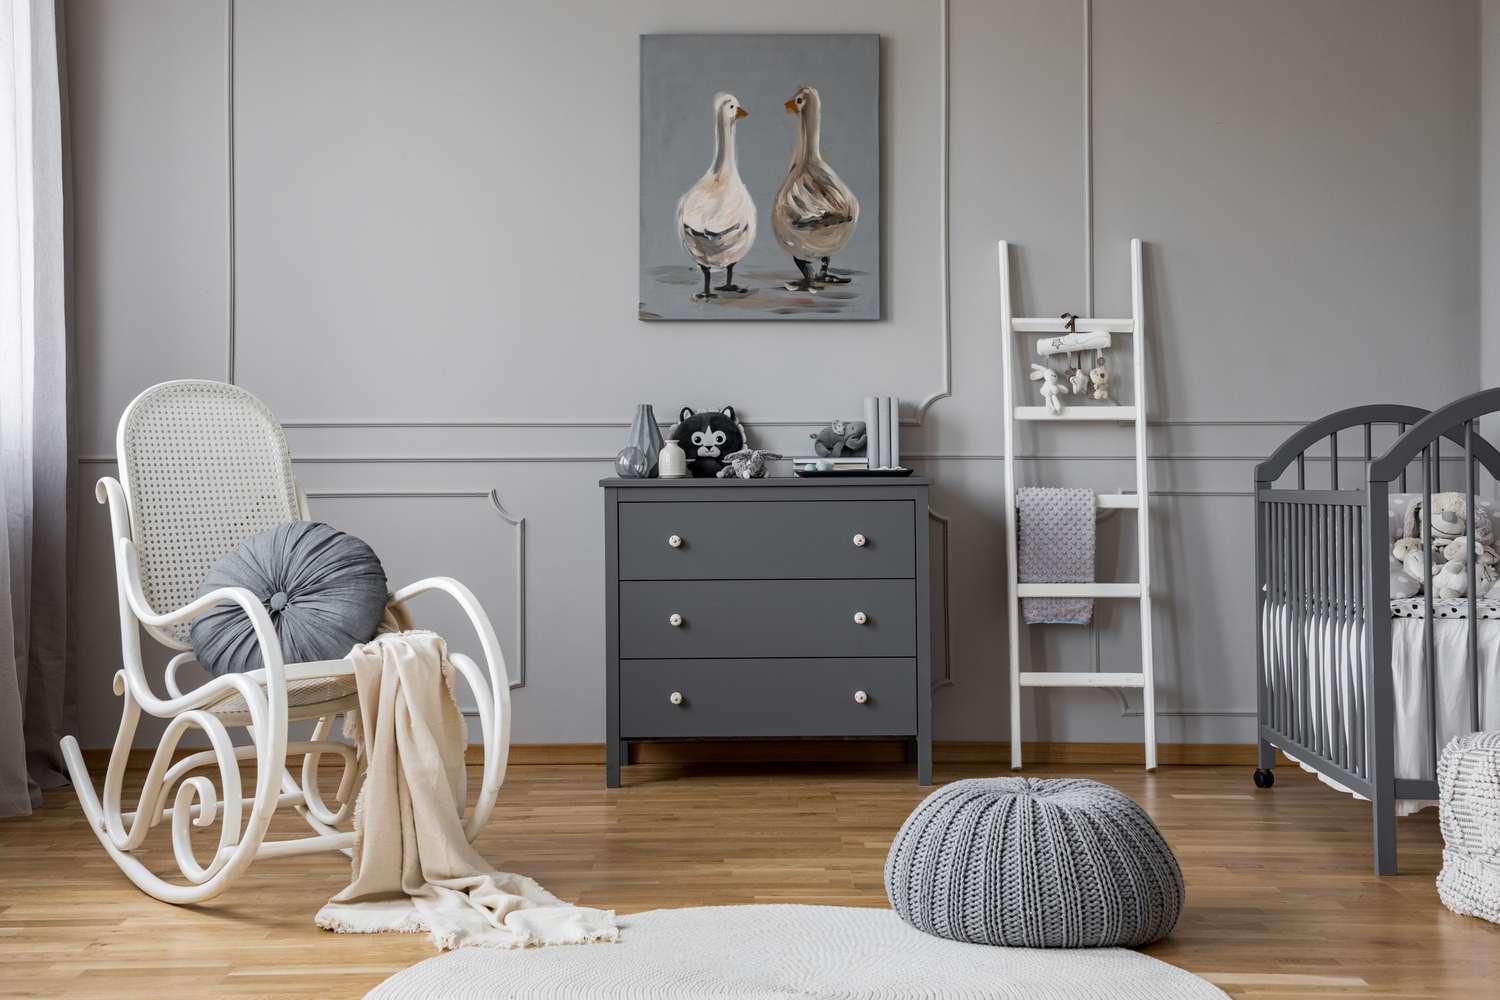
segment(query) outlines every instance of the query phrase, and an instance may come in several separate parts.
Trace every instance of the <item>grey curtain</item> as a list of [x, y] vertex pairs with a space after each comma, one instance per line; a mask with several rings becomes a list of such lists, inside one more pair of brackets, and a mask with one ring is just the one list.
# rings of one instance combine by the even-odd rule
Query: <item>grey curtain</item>
[[41, 804], [41, 789], [66, 783], [58, 741], [72, 726], [73, 699], [68, 641], [69, 584], [71, 575], [71, 355], [68, 332], [68, 238], [65, 65], [62, 59], [60, 14], [53, 0], [0, 0], [0, 524], [0, 792], [0, 816], [25, 815]]

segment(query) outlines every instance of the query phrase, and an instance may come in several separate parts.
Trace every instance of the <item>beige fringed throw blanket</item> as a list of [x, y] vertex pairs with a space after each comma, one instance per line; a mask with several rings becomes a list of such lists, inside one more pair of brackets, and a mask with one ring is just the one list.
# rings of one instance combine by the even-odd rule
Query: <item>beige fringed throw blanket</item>
[[368, 766], [356, 808], [351, 882], [318, 912], [318, 926], [340, 932], [429, 931], [439, 948], [470, 946], [515, 947], [617, 940], [614, 912], [566, 904], [526, 876], [493, 871], [466, 840], [460, 818], [466, 783], [464, 757], [468, 731], [454, 694], [454, 670], [441, 637], [429, 631], [387, 632], [349, 652], [357, 682], [359, 710], [349, 723]]

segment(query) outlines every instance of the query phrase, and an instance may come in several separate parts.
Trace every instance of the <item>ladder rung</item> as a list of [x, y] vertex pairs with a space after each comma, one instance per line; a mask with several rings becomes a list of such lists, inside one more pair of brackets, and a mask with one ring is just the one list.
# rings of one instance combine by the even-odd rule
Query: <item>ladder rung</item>
[[1139, 494], [1096, 494], [1096, 506], [1101, 509], [1139, 509], [1140, 503]]
[[1132, 406], [1066, 406], [1061, 414], [1053, 414], [1044, 406], [1015, 406], [1014, 415], [1016, 420], [1031, 421], [1069, 421], [1132, 422], [1136, 419], [1136, 408]]
[[1019, 583], [1017, 587], [1017, 596], [1022, 598], [1035, 597], [1137, 598], [1141, 596], [1141, 586], [1137, 583]]
[[1071, 671], [1024, 671], [1019, 673], [1019, 684], [1024, 687], [1145, 687], [1144, 673]]
[[[1060, 318], [1038, 317], [1012, 318], [1011, 325], [1016, 333], [1068, 333], [1067, 322]], [[1073, 321], [1077, 332], [1100, 330], [1106, 330], [1112, 333], [1132, 333], [1134, 325], [1131, 318], [1100, 318], [1096, 319], [1078, 318]]]

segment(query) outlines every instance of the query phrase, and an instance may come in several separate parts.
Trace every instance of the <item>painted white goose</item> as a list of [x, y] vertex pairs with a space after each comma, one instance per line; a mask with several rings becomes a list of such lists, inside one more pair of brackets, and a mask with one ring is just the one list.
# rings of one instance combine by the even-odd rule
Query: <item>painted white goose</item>
[[725, 282], [717, 290], [727, 292], [744, 292], [749, 290], [733, 284], [733, 268], [749, 251], [756, 236], [756, 210], [749, 192], [738, 174], [735, 149], [735, 126], [747, 113], [733, 94], [719, 93], [714, 97], [715, 153], [709, 170], [678, 201], [676, 219], [679, 237], [685, 249], [701, 269], [704, 289], [693, 297], [699, 301], [717, 298], [711, 287], [711, 270], [726, 269]]
[[[773, 230], [780, 246], [793, 257], [803, 279], [786, 283], [787, 290], [815, 292], [823, 284], [848, 284], [850, 279], [829, 273], [829, 258], [845, 249], [855, 230], [859, 213], [858, 199], [821, 156], [820, 148], [821, 102], [817, 89], [803, 84], [785, 104], [786, 111], [799, 117], [799, 132], [787, 176], [777, 194], [772, 210]], [[814, 276], [811, 261], [821, 260], [821, 271]]]

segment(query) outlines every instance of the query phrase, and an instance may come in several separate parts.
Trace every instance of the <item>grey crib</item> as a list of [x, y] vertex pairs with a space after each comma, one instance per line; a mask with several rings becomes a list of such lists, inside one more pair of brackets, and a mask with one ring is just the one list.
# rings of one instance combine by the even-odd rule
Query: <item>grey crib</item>
[[[1395, 712], [1391, 652], [1388, 503], [1392, 487], [1407, 493], [1409, 475], [1430, 512], [1430, 496], [1443, 489], [1446, 462], [1448, 489], [1465, 492], [1470, 513], [1481, 490], [1480, 470], [1500, 481], [1500, 452], [1480, 436], [1477, 419], [1500, 410], [1500, 388], [1469, 395], [1434, 411], [1394, 404], [1358, 406], [1329, 414], [1299, 429], [1255, 469], [1255, 504], [1258, 761], [1254, 784], [1270, 789], [1277, 747], [1372, 801], [1374, 870], [1383, 876], [1397, 871], [1395, 812], [1397, 799], [1437, 799], [1436, 774], [1401, 780], [1395, 777]], [[1474, 559], [1469, 560], [1467, 631], [1468, 676], [1472, 679], [1473, 729], [1479, 729], [1481, 699], [1496, 695], [1479, 690], [1479, 641]], [[1422, 666], [1428, 693], [1434, 690], [1436, 653], [1431, 588], [1426, 587], [1422, 633]], [[1306, 638], [1314, 621], [1322, 642], [1346, 646], [1327, 662], [1313, 662]], [[1340, 481], [1341, 444], [1343, 459], [1363, 458], [1362, 482]], [[1308, 485], [1309, 465], [1326, 467], [1323, 489]], [[1431, 519], [1422, 519], [1428, 575], [1431, 571]], [[1435, 700], [1429, 695], [1426, 706], [1434, 741], [1439, 739]], [[1347, 670], [1344, 687], [1326, 682], [1323, 670]]]

